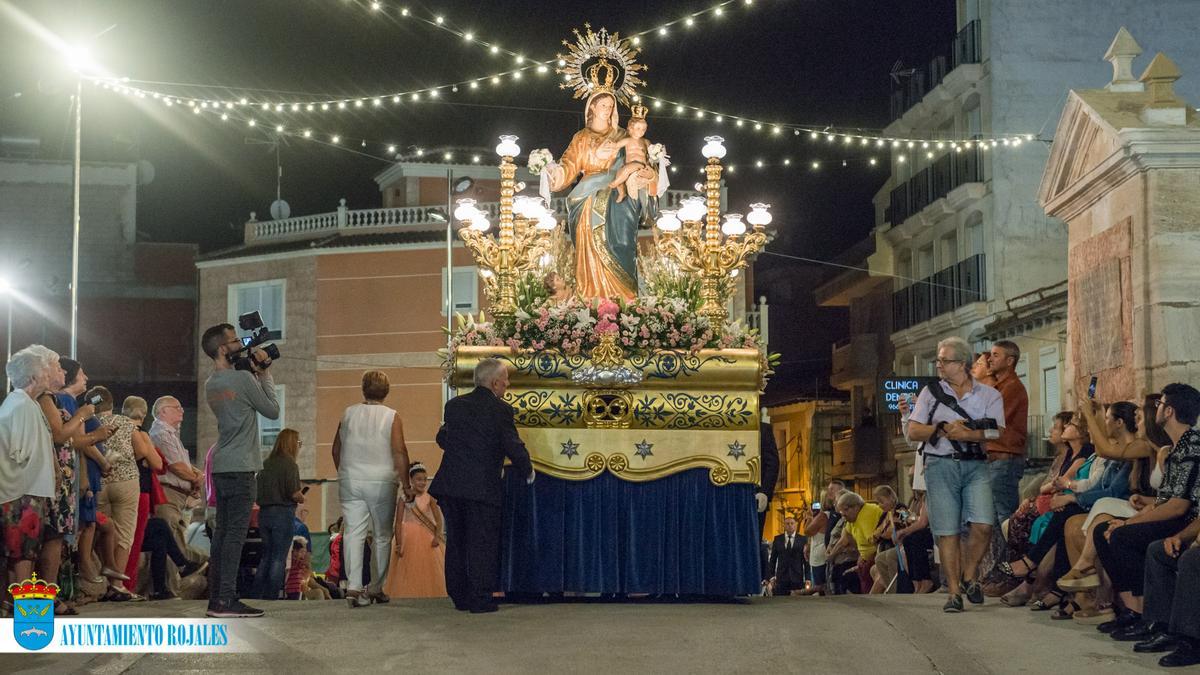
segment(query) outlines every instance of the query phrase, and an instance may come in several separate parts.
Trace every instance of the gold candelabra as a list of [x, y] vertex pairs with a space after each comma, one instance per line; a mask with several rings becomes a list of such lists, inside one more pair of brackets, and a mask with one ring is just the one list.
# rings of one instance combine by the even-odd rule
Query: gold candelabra
[[760, 203], [751, 204], [751, 212], [746, 219], [754, 228], [748, 232], [741, 213], [726, 213], [721, 224], [720, 183], [723, 168], [720, 161], [726, 153], [721, 136], [706, 137], [703, 153], [706, 158], [704, 196], [685, 197], [677, 211], [663, 211], [657, 224], [661, 234], [655, 241], [659, 254], [672, 261], [685, 271], [700, 274], [702, 283], [700, 313], [708, 317], [713, 331], [720, 335], [728, 315], [726, 305], [730, 286], [722, 281], [745, 267], [748, 260], [762, 250], [768, 240], [764, 228], [771, 220], [769, 205]]
[[517, 283], [520, 275], [537, 270], [542, 257], [549, 250], [551, 232], [557, 224], [555, 215], [539, 197], [516, 197], [516, 166], [511, 160], [521, 152], [515, 136], [501, 136], [496, 149], [501, 158], [500, 169], [500, 194], [497, 235], [490, 236], [491, 225], [486, 214], [477, 208], [473, 199], [459, 199], [453, 216], [468, 225], [459, 230], [459, 236], [472, 253], [477, 263], [484, 271], [485, 288], [494, 316], [500, 319], [511, 318], [517, 310]]

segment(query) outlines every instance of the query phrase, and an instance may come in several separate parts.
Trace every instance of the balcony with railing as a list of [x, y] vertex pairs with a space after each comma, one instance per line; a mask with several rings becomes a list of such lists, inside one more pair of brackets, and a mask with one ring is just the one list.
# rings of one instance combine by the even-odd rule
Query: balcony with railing
[[894, 86], [890, 99], [891, 121], [899, 120], [911, 108], [922, 101], [929, 92], [944, 82], [949, 74], [961, 66], [969, 64], [978, 64], [982, 62], [982, 37], [980, 21], [976, 20], [969, 23], [925, 65], [914, 69], [911, 75]]
[[975, 254], [893, 294], [893, 330], [901, 331], [972, 303], [986, 301], [985, 274], [985, 254]]
[[[337, 234], [362, 234], [375, 231], [419, 231], [444, 228], [447, 221], [447, 209], [445, 205], [415, 206], [368, 209], [349, 209], [343, 198], [335, 211], [276, 220], [257, 221], [253, 212], [245, 227], [245, 243], [252, 244], [310, 239]], [[668, 190], [659, 208], [676, 209], [682, 198], [694, 192], [682, 190]], [[499, 216], [499, 201], [475, 204], [494, 222]], [[560, 218], [566, 216], [566, 197], [551, 199], [551, 206]]]
[[891, 190], [889, 204], [885, 211], [885, 220], [893, 226], [901, 224], [910, 217], [917, 214], [938, 200], [946, 197], [955, 189], [971, 183], [982, 183], [984, 179], [983, 151], [977, 147], [944, 154], [927, 167], [916, 173], [908, 181]]
[[832, 370], [830, 382], [833, 387], [844, 390], [855, 385], [868, 385], [876, 380], [879, 362], [878, 350], [879, 336], [873, 333], [861, 333], [852, 336], [832, 346]]
[[890, 462], [883, 442], [884, 436], [881, 429], [875, 426], [860, 426], [856, 428], [837, 432], [832, 436], [832, 476], [841, 479], [851, 479], [877, 477], [895, 468]]

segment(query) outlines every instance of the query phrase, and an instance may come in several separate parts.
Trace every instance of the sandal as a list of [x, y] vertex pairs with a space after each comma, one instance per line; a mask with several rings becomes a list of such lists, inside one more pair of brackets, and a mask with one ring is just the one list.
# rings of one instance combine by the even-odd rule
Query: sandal
[[1048, 611], [1054, 609], [1062, 604], [1066, 595], [1060, 591], [1052, 590], [1047, 593], [1047, 596], [1053, 596], [1058, 598], [1056, 601], [1046, 602], [1044, 597], [1037, 600], [1031, 605], [1031, 611]]
[[1000, 597], [1001, 603], [1009, 607], [1021, 607], [1026, 605], [1030, 600], [1032, 595], [1031, 591], [1023, 592], [1018, 588]]
[[1073, 600], [1064, 600], [1054, 611], [1051, 615], [1051, 620], [1072, 620], [1075, 611], [1080, 611], [1081, 608], [1079, 604]]
[[1018, 575], [1012, 567], [1012, 563], [1017, 561], [1003, 561], [997, 565], [997, 569], [1009, 578], [1027, 581], [1033, 581], [1037, 566], [1028, 556], [1022, 556], [1018, 561], [1023, 562], [1027, 565], [1028, 571], [1023, 575]]
[[75, 607], [66, 601], [59, 600], [55, 602], [54, 611], [55, 616], [77, 616], [79, 613]]

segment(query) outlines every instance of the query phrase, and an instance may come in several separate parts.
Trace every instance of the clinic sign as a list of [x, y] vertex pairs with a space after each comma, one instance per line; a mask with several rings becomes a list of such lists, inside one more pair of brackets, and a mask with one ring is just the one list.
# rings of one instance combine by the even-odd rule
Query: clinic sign
[[914, 377], [889, 377], [881, 380], [879, 386], [879, 394], [882, 404], [881, 411], [885, 413], [899, 413], [898, 404], [902, 396], [908, 396], [912, 402], [926, 384], [938, 380], [934, 377]]

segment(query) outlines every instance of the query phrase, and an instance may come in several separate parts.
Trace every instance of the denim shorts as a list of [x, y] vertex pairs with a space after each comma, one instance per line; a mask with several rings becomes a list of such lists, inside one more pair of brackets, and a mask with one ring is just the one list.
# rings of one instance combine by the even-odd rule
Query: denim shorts
[[949, 536], [959, 534], [966, 523], [994, 524], [995, 516], [989, 468], [987, 462], [980, 460], [958, 460], [948, 457], [925, 455], [925, 463], [930, 529], [935, 536]]

